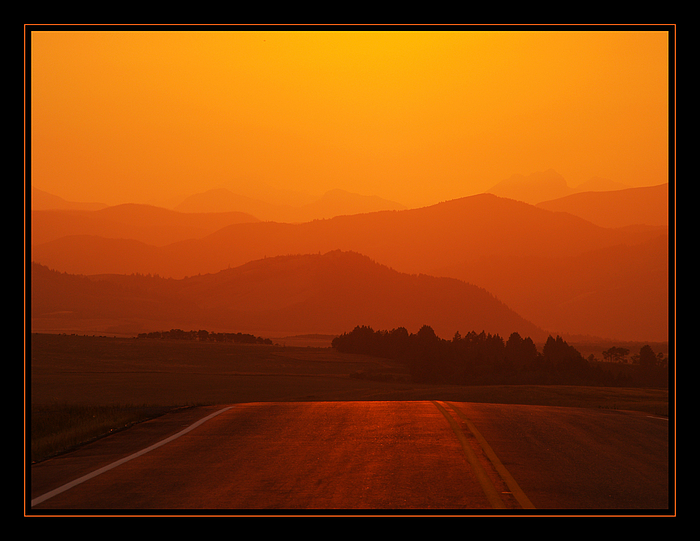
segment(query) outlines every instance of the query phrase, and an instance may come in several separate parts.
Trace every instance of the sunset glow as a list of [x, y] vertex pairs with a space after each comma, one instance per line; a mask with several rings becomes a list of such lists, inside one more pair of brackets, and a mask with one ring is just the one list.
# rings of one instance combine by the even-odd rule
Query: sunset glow
[[[39, 27], [31, 33], [30, 78], [31, 255], [33, 263], [76, 275], [149, 275], [178, 280], [253, 265], [257, 277], [242, 294], [243, 277], [231, 286], [230, 297], [214, 295], [206, 314], [225, 309], [252, 310], [242, 321], [222, 313], [210, 326], [263, 335], [276, 325], [276, 332], [339, 333], [359, 324], [420, 327], [434, 306], [433, 325], [448, 338], [456, 331], [481, 330], [493, 306], [465, 318], [475, 299], [456, 302], [446, 283], [410, 285], [404, 273], [450, 278], [481, 288], [530, 324], [544, 340], [548, 332], [611, 338], [667, 340], [669, 331], [669, 204], [675, 182], [669, 165], [674, 35], [665, 27], [512, 27], [297, 27], [293, 26], [167, 27]], [[140, 331], [161, 316], [128, 313], [115, 306], [101, 325]], [[48, 329], [65, 328], [55, 314], [84, 314], [59, 304], [35, 312], [35, 324]], [[493, 329], [506, 336], [519, 324], [504, 314], [493, 320]], [[161, 315], [192, 317], [195, 308], [175, 309], [175, 297], [161, 307]], [[435, 285], [434, 299], [424, 306], [399, 306]], [[363, 266], [353, 253], [399, 273], [391, 278], [382, 267]], [[204, 309], [209, 294], [204, 287], [192, 302]], [[108, 305], [93, 298], [84, 313]], [[304, 315], [278, 312], [304, 305]], [[315, 259], [278, 260], [289, 256], [316, 255]]]
[[675, 450], [676, 314], [675, 25], [323, 25], [25, 25], [25, 514], [56, 513], [212, 514], [316, 512], [446, 514], [569, 512], [668, 514], [675, 512], [674, 471], [668, 462]]
[[599, 177], [637, 187], [668, 182], [668, 33], [661, 31], [554, 31], [434, 30], [300, 30], [292, 28], [260, 31], [253, 26], [222, 31], [131, 31], [37, 31], [32, 34], [31, 64], [32, 185], [68, 200], [108, 204], [151, 203], [167, 207], [192, 194], [220, 186], [245, 195], [280, 197], [283, 192], [301, 192], [311, 200], [334, 188], [393, 200], [407, 207], [418, 207], [482, 192], [510, 176], [554, 169], [572, 186]]

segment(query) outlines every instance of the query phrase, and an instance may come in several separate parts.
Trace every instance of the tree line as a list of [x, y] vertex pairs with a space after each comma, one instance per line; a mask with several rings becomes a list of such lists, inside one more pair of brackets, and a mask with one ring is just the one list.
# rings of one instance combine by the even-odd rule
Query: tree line
[[[668, 358], [664, 356], [662, 352], [654, 353], [653, 349], [648, 345], [644, 345], [638, 354], [634, 354], [630, 357], [632, 364], [645, 368], [666, 368], [668, 363]], [[611, 362], [627, 362], [627, 356], [631, 353], [631, 349], [617, 346], [614, 346], [602, 352], [604, 360]]]
[[[402, 327], [396, 329], [374, 331], [370, 326], [358, 326], [352, 331], [336, 337], [332, 342], [332, 347], [341, 352], [366, 354], [396, 360], [406, 364], [414, 381], [422, 383], [450, 383], [466, 385], [491, 384], [550, 384], [623, 386], [631, 383], [632, 377], [629, 372], [604, 369], [600, 363], [585, 359], [577, 349], [558, 336], [549, 336], [540, 352], [532, 340], [514, 332], [505, 340], [497, 334], [470, 332], [463, 336], [458, 332], [449, 340], [438, 337], [430, 326], [425, 325], [416, 333], [410, 333]], [[657, 359], [650, 347], [646, 345], [640, 353], [648, 362], [650, 353]]]
[[145, 339], [161, 339], [184, 340], [211, 342], [228, 342], [248, 344], [258, 344], [273, 345], [272, 339], [259, 337], [252, 334], [242, 333], [210, 332], [206, 330], [191, 331], [185, 331], [181, 329], [172, 329], [168, 331], [157, 331], [145, 333], [139, 333], [136, 338]]

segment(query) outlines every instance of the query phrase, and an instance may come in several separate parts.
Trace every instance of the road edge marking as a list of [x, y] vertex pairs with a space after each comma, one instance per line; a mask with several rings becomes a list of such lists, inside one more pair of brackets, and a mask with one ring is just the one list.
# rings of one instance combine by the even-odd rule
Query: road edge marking
[[159, 442], [130, 455], [92, 472], [70, 482], [58, 488], [48, 492], [31, 500], [31, 508], [86, 481], [129, 461], [147, 453], [178, 438], [196, 428], [205, 422], [231, 408], [231, 405], [215, 412], [201, 419], [179, 432]]
[[462, 430], [454, 419], [441, 404], [436, 401], [431, 401], [447, 420], [456, 435], [479, 482], [491, 506], [496, 509], [502, 509], [506, 508], [505, 504], [499, 495], [495, 487], [483, 468], [466, 438]]
[[535, 507], [497, 456], [486, 440], [462, 411], [451, 403], [447, 402], [449, 406], [465, 423], [479, 443], [487, 456], [500, 476], [509, 488], [516, 499], [523, 509], [535, 509]]

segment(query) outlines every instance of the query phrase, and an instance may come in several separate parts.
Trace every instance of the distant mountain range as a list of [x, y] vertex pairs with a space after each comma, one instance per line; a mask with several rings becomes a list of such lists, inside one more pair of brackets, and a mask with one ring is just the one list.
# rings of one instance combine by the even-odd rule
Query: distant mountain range
[[491, 193], [495, 195], [533, 204], [546, 200], [562, 197], [571, 194], [572, 190], [568, 185], [564, 177], [553, 170], [534, 173], [527, 176], [519, 174], [514, 175], [500, 182], [488, 190], [487, 193]]
[[486, 191], [502, 197], [514, 199], [536, 205], [546, 201], [557, 200], [575, 194], [587, 192], [607, 192], [623, 190], [631, 187], [622, 183], [598, 177], [589, 180], [575, 187], [569, 186], [565, 178], [556, 171], [550, 169], [545, 171], [537, 172], [528, 175], [516, 174], [498, 183]]
[[203, 237], [186, 239], [162, 246], [149, 245], [126, 234], [109, 238], [96, 235], [94, 230], [86, 229], [83, 234], [67, 236], [33, 246], [34, 260], [60, 270], [80, 274], [148, 272], [174, 278], [214, 272], [268, 256], [326, 252], [338, 249], [356, 251], [404, 272], [429, 274], [455, 263], [497, 255], [536, 256], [567, 256], [626, 243], [639, 243], [664, 232], [662, 228], [603, 228], [570, 214], [545, 210], [521, 202], [484, 194], [450, 201], [424, 208], [351, 215], [296, 224], [269, 222], [240, 222], [227, 225]]
[[239, 212], [184, 213], [143, 204], [124, 204], [92, 210], [32, 210], [31, 233], [32, 244], [38, 245], [65, 237], [88, 234], [109, 239], [128, 239], [155, 246], [162, 246], [186, 239], [199, 238], [212, 233], [228, 225], [240, 223], [255, 222], [261, 221], [250, 214]]
[[444, 269], [440, 274], [469, 280], [495, 294], [511, 308], [552, 333], [564, 335], [579, 334], [581, 340], [597, 337], [634, 341], [640, 340], [667, 341], [669, 336], [669, 238], [664, 232], [640, 243], [625, 243], [568, 255], [495, 255], [476, 261], [465, 261]]
[[[314, 201], [297, 205], [270, 202], [262, 199], [238, 194], [224, 188], [216, 188], [188, 196], [170, 210], [180, 213], [246, 215], [255, 220], [292, 223], [331, 218], [335, 216], [365, 213], [386, 210], [401, 210], [405, 208], [401, 204], [375, 196], [367, 196], [338, 189], [330, 190]], [[47, 211], [93, 211], [108, 208], [106, 204], [72, 202], [33, 187], [31, 206], [32, 212]], [[143, 207], [160, 208], [153, 205], [139, 205]], [[115, 205], [120, 208], [125, 205]], [[172, 223], [172, 218], [167, 218]]]
[[403, 205], [374, 196], [366, 196], [337, 189], [326, 192], [323, 196], [314, 202], [297, 206], [270, 203], [250, 197], [238, 195], [224, 188], [210, 190], [190, 196], [173, 209], [183, 212], [207, 212], [244, 211], [262, 220], [289, 223], [305, 222], [320, 219], [326, 219], [342, 215], [349, 215], [386, 210], [403, 210]]
[[400, 273], [357, 253], [334, 251], [321, 255], [282, 256], [255, 261], [216, 273], [177, 280], [145, 276], [105, 275], [88, 277], [65, 274], [35, 264], [32, 269], [32, 317], [39, 326], [59, 323], [69, 328], [78, 328], [97, 319], [111, 321], [112, 326], [136, 330], [203, 329], [219, 332], [244, 331], [276, 335], [309, 331], [336, 334], [352, 330], [357, 325], [369, 325], [377, 330], [404, 327], [410, 332], [416, 332], [427, 323], [442, 337], [451, 338], [457, 330], [464, 334], [469, 331], [498, 333], [506, 339], [514, 331], [542, 343], [547, 337], [545, 332], [518, 315], [483, 289], [455, 279]]
[[[68, 236], [87, 234], [112, 239], [129, 239], [156, 246], [161, 246], [179, 241], [203, 237], [231, 224], [265, 221], [292, 223], [331, 218], [335, 216], [403, 209], [401, 205], [373, 196], [365, 196], [340, 190], [331, 190], [315, 202], [297, 206], [267, 203], [253, 198], [236, 195], [225, 189], [214, 189], [188, 197], [173, 210], [145, 204], [123, 204], [113, 206], [73, 203], [34, 189], [34, 208], [31, 213], [31, 244], [38, 245]], [[248, 209], [244, 211], [231, 209]]]
[[107, 205], [99, 202], [91, 203], [69, 201], [60, 197], [36, 188], [32, 186], [31, 193], [31, 209], [38, 209], [71, 210], [97, 210], [106, 207]]
[[[479, 286], [536, 326], [565, 335], [585, 335], [626, 340], [668, 340], [669, 292], [668, 184], [656, 187], [578, 194], [535, 205], [490, 194], [471, 196], [418, 209], [390, 210], [345, 215], [299, 223], [277, 223], [235, 213], [184, 213], [145, 206], [122, 206], [88, 212], [34, 213], [32, 259], [53, 269], [79, 275], [147, 273], [173, 279], [211, 275], [277, 256], [324, 254], [338, 250], [356, 252], [401, 273], [448, 277]], [[326, 332], [314, 329], [301, 329], [297, 332]], [[612, 220], [621, 227], [606, 226]]]
[[657, 186], [633, 188], [609, 191], [581, 192], [555, 199], [538, 203], [537, 207], [548, 210], [560, 212], [566, 212], [583, 218], [595, 224], [605, 227], [622, 227], [633, 224], [641, 224], [657, 226], [669, 226], [669, 184], [665, 183]]

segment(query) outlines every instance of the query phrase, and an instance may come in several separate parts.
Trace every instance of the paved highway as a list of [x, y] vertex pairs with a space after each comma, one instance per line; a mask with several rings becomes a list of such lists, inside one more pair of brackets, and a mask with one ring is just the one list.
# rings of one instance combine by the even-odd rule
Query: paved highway
[[266, 402], [186, 409], [144, 423], [32, 467], [28, 514], [98, 512], [113, 513], [210, 512], [236, 514], [306, 510], [331, 511], [443, 512], [451, 514], [536, 513], [566, 510], [664, 513], [669, 507], [669, 420], [640, 413], [606, 410], [430, 401], [367, 401], [363, 402]]

